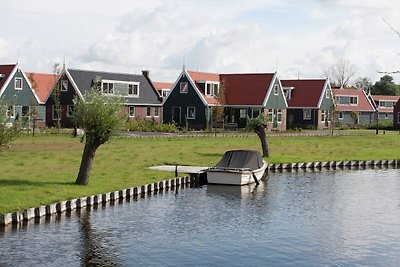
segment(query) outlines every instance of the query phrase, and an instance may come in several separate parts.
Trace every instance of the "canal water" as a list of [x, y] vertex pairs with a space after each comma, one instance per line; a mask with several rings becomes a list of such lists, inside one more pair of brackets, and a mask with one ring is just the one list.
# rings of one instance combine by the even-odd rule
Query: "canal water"
[[400, 266], [400, 170], [362, 170], [356, 171], [334, 171], [315, 173], [309, 172], [270, 174], [267, 180], [259, 185], [238, 187], [209, 185], [198, 188], [187, 188], [138, 199], [66, 214], [36, 223], [30, 223], [21, 227], [6, 227], [0, 234], [0, 266], [155, 266]]

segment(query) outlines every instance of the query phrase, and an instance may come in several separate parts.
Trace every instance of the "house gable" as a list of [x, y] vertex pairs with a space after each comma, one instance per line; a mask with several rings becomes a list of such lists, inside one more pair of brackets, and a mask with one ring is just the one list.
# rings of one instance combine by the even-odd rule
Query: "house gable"
[[319, 102], [318, 103], [318, 108], [322, 110], [331, 110], [334, 106], [334, 101], [332, 92], [329, 81], [327, 79], [324, 85], [321, 93]]
[[[6, 73], [2, 73], [4, 76], [1, 81], [2, 85], [0, 92], [0, 98], [4, 100], [11, 105], [18, 106], [26, 106], [37, 105], [41, 103], [38, 97], [32, 89], [31, 85], [29, 80], [23, 71], [17, 63], [12, 69], [12, 71], [8, 73], [8, 77], [6, 77]], [[1, 70], [10, 70], [12, 65], [6, 65], [6, 68], [0, 68], [0, 72], [4, 72]]]
[[287, 103], [284, 92], [283, 91], [282, 85], [280, 81], [277, 76], [277, 73], [275, 73], [273, 78], [269, 86], [267, 93], [263, 102], [263, 106], [268, 108], [271, 109], [282, 109], [287, 108]]

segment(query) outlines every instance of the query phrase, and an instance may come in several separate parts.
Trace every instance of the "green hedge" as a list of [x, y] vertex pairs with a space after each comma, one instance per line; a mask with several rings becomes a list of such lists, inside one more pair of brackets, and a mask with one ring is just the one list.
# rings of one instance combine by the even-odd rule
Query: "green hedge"
[[126, 123], [126, 128], [128, 131], [149, 132], [178, 132], [178, 130], [175, 124], [171, 123], [166, 124], [162, 123], [159, 123], [153, 120], [137, 119], [128, 119]]

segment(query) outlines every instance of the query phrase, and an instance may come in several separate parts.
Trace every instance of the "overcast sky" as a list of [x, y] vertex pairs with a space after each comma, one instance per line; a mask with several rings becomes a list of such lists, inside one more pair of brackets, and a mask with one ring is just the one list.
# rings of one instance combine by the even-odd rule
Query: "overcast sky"
[[[186, 69], [219, 73], [272, 72], [278, 70], [280, 79], [303, 78], [321, 78], [324, 69], [342, 58], [350, 61], [358, 66], [358, 76], [367, 76], [374, 82], [383, 76], [376, 71], [400, 71], [400, 36], [388, 26], [384, 19], [400, 32], [400, 5], [398, 0], [229, 0], [178, 0], [174, 1], [150, 0], [71, 0], [65, 1], [43, 0], [23, 0], [15, 1], [1, 0], [0, 16], [2, 20], [0, 35], [0, 64], [20, 63], [24, 71], [51, 73], [55, 62], [63, 62], [65, 55], [67, 67], [117, 72], [140, 73], [142, 69], [149, 69], [152, 80], [174, 82], [181, 71], [184, 61]], [[400, 73], [394, 79], [400, 83]]]

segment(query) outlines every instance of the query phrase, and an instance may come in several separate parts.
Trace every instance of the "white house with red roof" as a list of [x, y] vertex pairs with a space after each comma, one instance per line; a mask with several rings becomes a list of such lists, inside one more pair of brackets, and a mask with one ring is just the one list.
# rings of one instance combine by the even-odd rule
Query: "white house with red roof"
[[173, 122], [181, 126], [193, 129], [205, 129], [213, 126], [213, 108], [222, 105], [224, 109], [225, 121], [230, 127], [237, 128], [245, 128], [248, 118], [257, 117], [260, 113], [264, 113], [270, 120], [269, 129], [286, 130], [286, 109], [287, 105], [284, 96], [281, 85], [276, 73], [264, 74], [266, 73], [246, 74], [221, 74], [190, 71], [183, 69], [168, 95], [165, 99], [163, 105], [163, 122], [168, 123]]
[[330, 127], [331, 123], [331, 112], [334, 106], [334, 102], [330, 85], [328, 79], [299, 79], [295, 80], [281, 80], [286, 99], [288, 104], [286, 125], [290, 129], [298, 128], [315, 129], [325, 129]]
[[335, 98], [335, 104], [336, 106], [335, 111], [337, 115], [338, 122], [342, 124], [353, 125], [365, 125], [370, 126], [376, 122], [376, 111], [374, 105], [363, 90], [353, 89], [333, 89], [332, 91]]
[[379, 95], [369, 95], [372, 100], [375, 107], [378, 111], [378, 120], [381, 121], [387, 121], [391, 122], [393, 121], [393, 117], [394, 107], [399, 100], [400, 96]]

